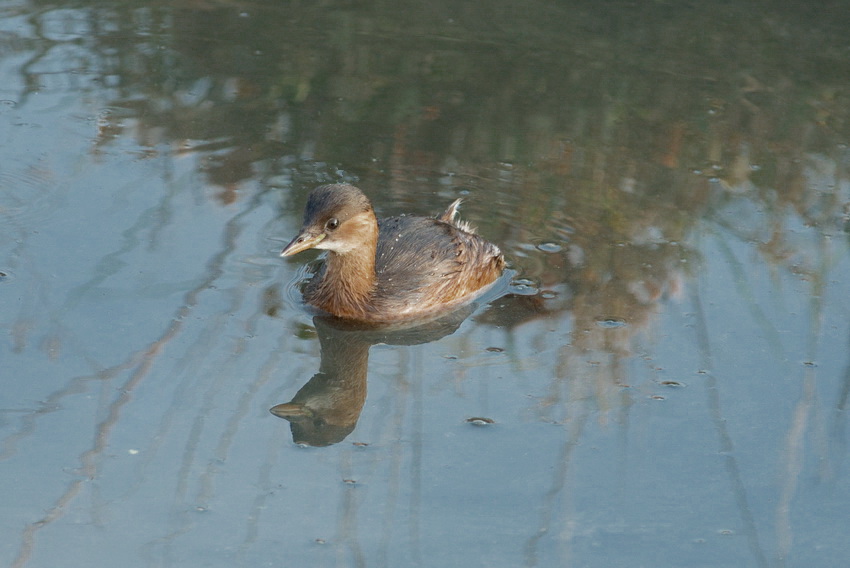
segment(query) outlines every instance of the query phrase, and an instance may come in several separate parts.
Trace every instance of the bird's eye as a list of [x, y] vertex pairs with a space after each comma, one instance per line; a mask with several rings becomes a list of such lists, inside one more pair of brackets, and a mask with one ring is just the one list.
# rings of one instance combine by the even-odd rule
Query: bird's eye
[[331, 218], [326, 222], [325, 226], [326, 230], [331, 231], [337, 229], [340, 223], [338, 219], [336, 218]]

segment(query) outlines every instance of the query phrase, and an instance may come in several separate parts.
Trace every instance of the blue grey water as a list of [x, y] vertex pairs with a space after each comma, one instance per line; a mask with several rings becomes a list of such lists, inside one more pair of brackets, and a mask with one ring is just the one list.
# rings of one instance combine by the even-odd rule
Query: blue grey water
[[[750, 3], [476, 3], [225, 2], [123, 3], [12, 0], [0, 6], [0, 509], [0, 565], [35, 568], [63, 566], [423, 566], [728, 567], [843, 566], [850, 554], [850, 423], [850, 109], [848, 18], [838, 2], [764, 12]], [[455, 198], [464, 197], [462, 216], [503, 249], [511, 267], [504, 283], [455, 320], [420, 334], [370, 334], [334, 329], [303, 307], [298, 290], [313, 254], [283, 260], [277, 254], [298, 229], [306, 194], [316, 184], [336, 181], [358, 183], [382, 215], [439, 213]], [[293, 400], [301, 388], [321, 403], [328, 388], [343, 392], [312, 433], [299, 431], [268, 409]]]

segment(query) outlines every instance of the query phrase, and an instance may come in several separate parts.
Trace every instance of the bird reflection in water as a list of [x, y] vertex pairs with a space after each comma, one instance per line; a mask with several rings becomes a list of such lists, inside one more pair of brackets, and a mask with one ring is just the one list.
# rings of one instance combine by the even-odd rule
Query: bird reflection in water
[[455, 332], [460, 325], [475, 309], [475, 304], [470, 304], [443, 317], [414, 327], [377, 329], [326, 316], [315, 316], [313, 320], [320, 341], [321, 359], [319, 371], [299, 390], [290, 402], [276, 405], [269, 410], [272, 414], [289, 421], [293, 439], [296, 444], [311, 446], [328, 446], [344, 440], [355, 428], [366, 399], [368, 356], [370, 346], [381, 343], [391, 345], [413, 345], [431, 342]]

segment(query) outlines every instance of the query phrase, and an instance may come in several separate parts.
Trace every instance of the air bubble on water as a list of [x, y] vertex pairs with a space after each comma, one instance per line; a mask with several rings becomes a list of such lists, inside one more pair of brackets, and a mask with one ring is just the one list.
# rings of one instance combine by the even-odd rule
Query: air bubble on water
[[601, 327], [608, 329], [614, 329], [624, 327], [629, 324], [622, 318], [617, 318], [611, 317], [609, 318], [604, 318], [596, 320], [596, 324]]
[[477, 426], [485, 426], [495, 424], [495, 420], [490, 418], [482, 417], [471, 417], [465, 420], [468, 423]]
[[556, 253], [561, 251], [562, 247], [556, 243], [549, 242], [545, 242], [537, 245], [537, 249], [543, 252], [552, 253]]
[[536, 282], [533, 280], [525, 278], [520, 278], [514, 280], [511, 284], [511, 290], [514, 294], [531, 296], [537, 294], [539, 290]]

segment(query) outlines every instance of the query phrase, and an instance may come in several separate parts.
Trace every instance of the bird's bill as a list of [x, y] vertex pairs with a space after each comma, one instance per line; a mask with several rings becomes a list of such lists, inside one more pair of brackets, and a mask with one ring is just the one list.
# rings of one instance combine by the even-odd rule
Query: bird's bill
[[316, 234], [312, 234], [308, 232], [303, 232], [296, 237], [281, 251], [280, 256], [285, 257], [290, 256], [317, 246], [325, 237], [325, 233]]

